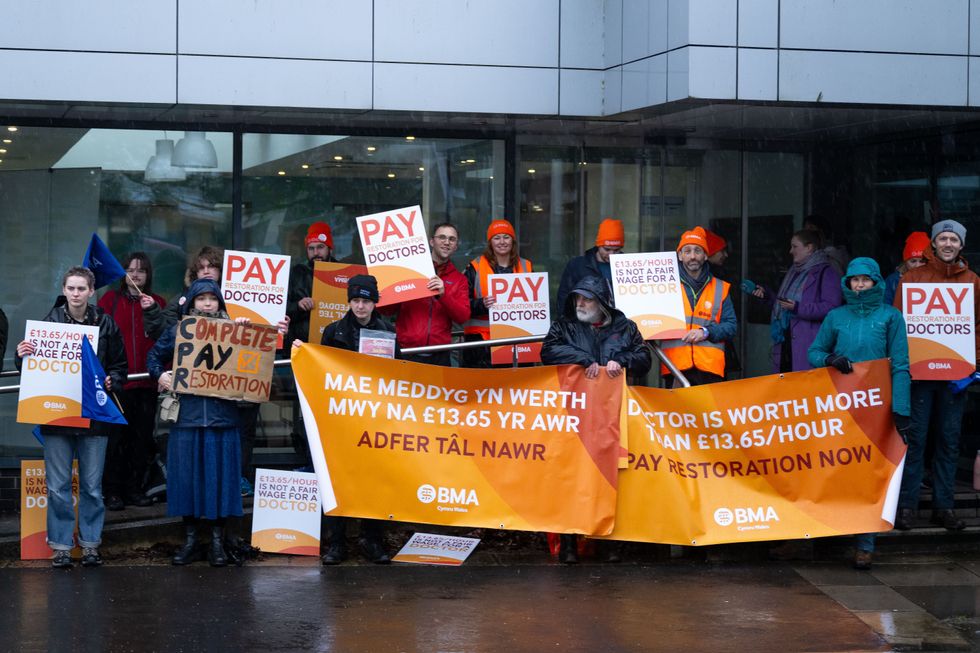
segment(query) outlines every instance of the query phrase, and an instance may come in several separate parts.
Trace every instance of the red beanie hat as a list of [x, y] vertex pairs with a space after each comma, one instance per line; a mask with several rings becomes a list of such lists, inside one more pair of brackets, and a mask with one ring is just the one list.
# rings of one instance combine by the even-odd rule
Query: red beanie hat
[[495, 235], [502, 234], [509, 235], [512, 239], [516, 240], [516, 233], [511, 223], [506, 220], [501, 219], [492, 221], [487, 230], [486, 236], [489, 242]]
[[309, 226], [306, 236], [305, 242], [307, 246], [315, 242], [323, 242], [331, 249], [333, 249], [333, 240], [330, 227], [324, 222], [315, 222]]
[[599, 226], [595, 243], [596, 247], [622, 248], [625, 242], [624, 229], [622, 221], [617, 219], [607, 218], [602, 221]]
[[686, 245], [695, 245], [700, 247], [706, 252], [708, 251], [708, 247], [706, 233], [702, 227], [698, 226], [688, 231], [684, 232], [677, 247], [677, 251], [679, 251]]
[[928, 234], [924, 232], [919, 231], [912, 233], [907, 237], [903, 251], [903, 262], [913, 258], [922, 258], [926, 256], [925, 252], [929, 250], [931, 244], [930, 239]]
[[706, 242], [707, 245], [706, 250], [706, 255], [710, 257], [726, 248], [728, 245], [726, 239], [709, 230], [705, 230]]

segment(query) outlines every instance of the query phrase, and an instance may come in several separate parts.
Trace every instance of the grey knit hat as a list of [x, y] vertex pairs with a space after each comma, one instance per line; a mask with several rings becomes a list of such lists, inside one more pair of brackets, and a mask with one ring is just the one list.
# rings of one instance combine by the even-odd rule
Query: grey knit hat
[[966, 230], [964, 226], [955, 220], [945, 219], [933, 225], [931, 235], [931, 239], [934, 240], [941, 232], [951, 232], [958, 236], [961, 242], [961, 245], [965, 245]]

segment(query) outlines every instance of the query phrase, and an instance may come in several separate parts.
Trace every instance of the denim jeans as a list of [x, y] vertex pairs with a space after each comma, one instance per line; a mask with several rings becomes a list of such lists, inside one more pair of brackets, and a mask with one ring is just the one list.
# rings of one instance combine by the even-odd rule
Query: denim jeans
[[875, 542], [877, 533], [865, 533], [855, 535], [855, 546], [858, 551], [874, 552], [875, 546]]
[[920, 489], [923, 476], [924, 456], [930, 423], [935, 423], [936, 441], [932, 465], [933, 481], [933, 510], [952, 509], [954, 504], [954, 487], [962, 418], [967, 393], [952, 394], [947, 381], [916, 381], [911, 384], [911, 426], [898, 508], [916, 510], [919, 502]]
[[44, 455], [48, 496], [47, 519], [47, 544], [54, 550], [71, 550], [74, 546], [73, 534], [75, 519], [71, 489], [73, 458], [77, 456], [79, 463], [79, 507], [78, 512], [79, 534], [79, 546], [97, 548], [101, 542], [105, 511], [102, 495], [102, 480], [108, 437], [99, 435], [67, 435], [44, 433]]

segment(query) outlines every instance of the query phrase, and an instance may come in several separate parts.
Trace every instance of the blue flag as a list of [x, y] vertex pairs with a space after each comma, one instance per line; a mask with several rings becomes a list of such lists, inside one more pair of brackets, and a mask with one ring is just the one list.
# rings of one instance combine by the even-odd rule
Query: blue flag
[[92, 237], [84, 258], [82, 265], [92, 271], [95, 277], [95, 289], [109, 284], [125, 276], [126, 272], [97, 234], [93, 233]]
[[103, 422], [121, 424], [128, 424], [122, 413], [103, 388], [102, 381], [106, 375], [87, 337], [82, 337], [82, 392], [81, 413], [82, 417]]

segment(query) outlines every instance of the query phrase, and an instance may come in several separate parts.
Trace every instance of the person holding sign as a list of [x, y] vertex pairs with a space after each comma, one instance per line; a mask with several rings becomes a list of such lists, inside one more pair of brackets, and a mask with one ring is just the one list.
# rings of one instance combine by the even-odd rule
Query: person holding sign
[[[239, 517], [243, 514], [240, 487], [241, 447], [239, 437], [239, 417], [236, 401], [179, 393], [179, 412], [168, 439], [167, 479], [168, 515], [183, 517], [186, 537], [185, 543], [172, 558], [173, 565], [185, 565], [202, 558], [198, 542], [198, 525], [201, 518], [212, 521], [211, 542], [208, 557], [211, 566], [220, 567], [228, 563], [223, 543], [225, 519], [231, 516]], [[186, 300], [181, 307], [181, 317], [192, 315], [228, 319], [224, 301], [216, 281], [209, 278], [199, 278], [192, 283], [184, 295]], [[148, 354], [147, 363], [149, 374], [166, 390], [172, 390], [173, 372], [164, 370], [173, 360], [178, 324], [167, 330]], [[247, 318], [239, 318], [238, 323], [248, 323]]]
[[[153, 432], [156, 420], [157, 396], [155, 383], [149, 380], [127, 382], [121, 397], [123, 411], [127, 417], [128, 427], [114, 428], [109, 433], [104, 483], [106, 495], [105, 502], [108, 510], [122, 510], [126, 504], [146, 507], [153, 503], [143, 492], [142, 483], [155, 450]], [[117, 290], [109, 290], [97, 304], [115, 320], [123, 336], [130, 374], [146, 372], [146, 356], [156, 340], [147, 333], [160, 333], [165, 300], [152, 292], [153, 271], [150, 259], [145, 252], [132, 252], [123, 259], [122, 264], [127, 271]]]
[[[626, 373], [638, 378], [646, 375], [651, 366], [651, 353], [635, 323], [611, 305], [611, 296], [608, 282], [597, 276], [588, 276], [579, 281], [571, 290], [560, 318], [553, 323], [543, 344], [541, 358], [544, 365], [580, 365], [585, 368], [585, 377], [592, 380], [604, 371], [611, 379]], [[575, 535], [560, 535], [559, 561], [567, 564], [578, 563]], [[620, 561], [615, 546], [604, 546], [607, 562]]]
[[[906, 443], [910, 426], [910, 382], [908, 344], [905, 332], [905, 321], [900, 311], [881, 302], [886, 288], [878, 265], [872, 258], [860, 257], [849, 262], [842, 284], [842, 289], [845, 305], [832, 310], [827, 316], [808, 352], [809, 363], [815, 368], [823, 366], [832, 367], [845, 374], [852, 372], [852, 363], [888, 358], [891, 370], [892, 384], [891, 406], [897, 431]], [[874, 532], [857, 536], [854, 567], [861, 570], [871, 569], [875, 538]]]
[[840, 276], [831, 264], [828, 254], [820, 247], [820, 237], [817, 232], [804, 229], [794, 233], [790, 242], [791, 266], [777, 292], [746, 279], [741, 284], [742, 290], [772, 307], [772, 317], [770, 332], [773, 344], [772, 357], [774, 373], [797, 371], [811, 369], [807, 356], [807, 352], [827, 314], [842, 303]]
[[[488, 292], [488, 277], [492, 274], [526, 273], [533, 271], [531, 262], [519, 256], [515, 230], [509, 221], [502, 220], [493, 220], [487, 230], [487, 246], [482, 254], [471, 262], [465, 272], [470, 290], [470, 319], [464, 327], [465, 339], [469, 341], [490, 340], [489, 309], [495, 304], [496, 298]], [[463, 363], [465, 367], [490, 367], [490, 352], [488, 347], [463, 350]]]
[[[220, 284], [224, 253], [222, 248], [211, 246], [204, 246], [189, 260], [184, 280], [184, 285], [187, 289], [196, 279], [210, 279]], [[158, 330], [147, 333], [152, 338], [159, 338], [165, 330], [179, 322], [181, 315], [181, 311], [186, 301], [185, 292], [174, 297], [167, 303], [163, 313], [164, 319]]]
[[[431, 257], [437, 274], [428, 281], [427, 288], [434, 296], [412, 300], [382, 308], [382, 313], [389, 315], [397, 312], [396, 326], [397, 342], [401, 348], [450, 344], [453, 323], [464, 324], [470, 319], [469, 293], [467, 280], [456, 268], [451, 259], [459, 246], [458, 229], [453, 223], [439, 223], [433, 227], [430, 242]], [[408, 355], [404, 356], [404, 360], [451, 367], [451, 353], [443, 352]]]
[[330, 226], [324, 222], [315, 222], [309, 226], [305, 239], [307, 262], [294, 264], [290, 271], [286, 308], [286, 312], [290, 319], [290, 326], [285, 345], [286, 351], [293, 339], [310, 340], [309, 329], [311, 312], [315, 304], [313, 298], [313, 287], [314, 267], [316, 262], [335, 262], [333, 255], [334, 243]]
[[[78, 516], [79, 544], [83, 550], [81, 564], [87, 567], [101, 566], [102, 562], [99, 552], [105, 512], [102, 494], [102, 482], [108, 438], [104, 425], [96, 421], [88, 429], [41, 425], [40, 432], [44, 441], [44, 455], [48, 493], [47, 528], [47, 541], [54, 554], [51, 566], [70, 569], [73, 565], [70, 552], [75, 545], [73, 536], [75, 517], [72, 495], [72, 460], [77, 457], [79, 483]], [[127, 357], [117, 323], [100, 308], [90, 305], [89, 300], [95, 295], [95, 276], [85, 267], [71, 267], [62, 278], [63, 294], [45, 318], [46, 322], [94, 326], [98, 328], [97, 357], [107, 375], [102, 384], [107, 393], [123, 387], [127, 375]], [[15, 362], [19, 371], [24, 359], [36, 353], [32, 341], [24, 340], [17, 345]]]
[[[930, 422], [936, 424], [936, 441], [932, 465], [933, 477], [933, 510], [930, 522], [950, 530], [962, 530], [966, 524], [954, 513], [954, 487], [961, 428], [966, 393], [954, 393], [947, 381], [925, 380], [913, 380], [911, 388], [911, 426], [901, 490], [896, 528], [902, 530], [910, 530], [918, 505], [924, 465], [924, 455]], [[980, 277], [972, 271], [961, 253], [965, 244], [966, 230], [958, 221], [943, 220], [932, 226], [931, 253], [926, 254], [926, 265], [909, 270], [899, 280], [894, 301], [895, 307], [901, 310], [903, 305], [903, 287], [907, 284], [971, 284], [973, 288], [973, 321], [980, 315]], [[980, 332], [974, 324], [975, 347], [980, 361]]]
[[598, 229], [594, 247], [588, 250], [583, 254], [570, 260], [566, 266], [561, 279], [557, 295], [557, 305], [560, 311], [565, 305], [567, 297], [580, 280], [588, 276], [594, 276], [604, 279], [609, 289], [608, 295], [612, 300], [612, 273], [609, 256], [622, 252], [625, 241], [624, 229], [622, 221], [617, 219], [607, 218], [602, 221]]
[[[682, 338], [662, 341], [661, 348], [693, 386], [723, 381], [725, 374], [725, 346], [737, 333], [737, 320], [729, 293], [731, 285], [711, 275], [707, 262], [708, 241], [705, 230], [698, 226], [682, 235], [677, 249], [680, 266], [680, 277], [683, 295], [687, 331]], [[681, 387], [677, 379], [668, 380], [668, 387]], [[661, 374], [670, 377], [668, 368], [661, 364]]]
[[[379, 331], [394, 333], [394, 329], [375, 309], [379, 296], [376, 277], [369, 275], [355, 275], [349, 280], [347, 290], [349, 309], [343, 318], [326, 326], [319, 344], [355, 352], [360, 351], [360, 340], [365, 331]], [[376, 564], [389, 564], [391, 559], [383, 543], [383, 521], [361, 518], [359, 545], [362, 553], [366, 559]], [[340, 565], [348, 556], [346, 534], [349, 517], [326, 516], [324, 520], [328, 533], [326, 553], [320, 558], [323, 565]], [[293, 346], [297, 347], [302, 343], [298, 339], [293, 341]]]

